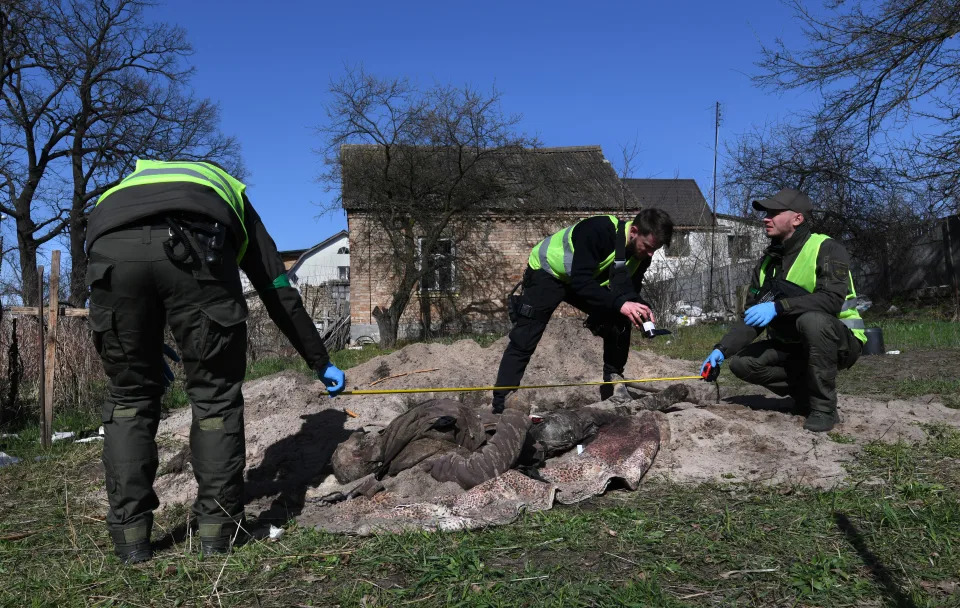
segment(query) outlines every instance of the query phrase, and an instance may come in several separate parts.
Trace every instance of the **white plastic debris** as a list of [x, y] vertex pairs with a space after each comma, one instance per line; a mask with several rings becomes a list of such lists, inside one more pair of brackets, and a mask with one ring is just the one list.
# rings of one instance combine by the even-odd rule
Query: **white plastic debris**
[[899, 350], [890, 350], [885, 352], [888, 355], [899, 355], [901, 351]]
[[92, 436], [76, 440], [75, 444], [76, 443], [88, 443], [96, 441], [104, 441], [104, 437], [97, 435]]
[[701, 307], [687, 303], [681, 300], [676, 303], [674, 307], [674, 311], [679, 314], [691, 317], [698, 317], [702, 315], [703, 311]]
[[19, 438], [18, 434], [14, 433], [0, 433], [0, 439], [4, 439], [9, 438], [15, 439]]
[[278, 541], [283, 535], [285, 531], [283, 528], [270, 525], [269, 532], [269, 539], [272, 541]]
[[578, 444], [577, 447], [577, 454], [579, 455], [583, 453], [584, 451], [584, 447], [582, 444]]
[[856, 304], [856, 308], [858, 312], [862, 313], [869, 309], [873, 304], [872, 300], [865, 296], [857, 296], [855, 299]]
[[75, 436], [75, 432], [54, 432], [52, 437], [52, 441], [56, 442], [62, 440], [71, 438]]
[[16, 464], [21, 461], [18, 457], [11, 456], [3, 452], [0, 452], [0, 467]]

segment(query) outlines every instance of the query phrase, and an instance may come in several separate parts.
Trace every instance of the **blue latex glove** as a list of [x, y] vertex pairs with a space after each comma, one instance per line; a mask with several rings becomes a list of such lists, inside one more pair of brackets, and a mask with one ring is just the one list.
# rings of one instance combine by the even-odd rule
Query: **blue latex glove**
[[700, 373], [703, 374], [706, 369], [708, 364], [714, 369], [719, 369], [719, 367], [725, 359], [723, 352], [718, 349], [714, 349], [704, 361], [701, 367]]
[[[165, 389], [174, 383], [175, 377], [174, 373], [167, 362], [161, 357], [161, 361], [163, 365], [163, 380]], [[179, 363], [181, 360], [174, 349], [170, 346], [166, 344], [163, 344], [162, 351], [164, 355], [174, 362]]]
[[334, 397], [344, 390], [345, 384], [345, 376], [344, 372], [331, 363], [328, 363], [325, 369], [321, 371], [317, 371], [317, 375], [318, 379], [322, 380], [328, 391], [331, 397]]
[[774, 302], [765, 302], [753, 306], [747, 309], [744, 316], [744, 320], [747, 325], [755, 327], [765, 327], [774, 319], [777, 314], [776, 306]]

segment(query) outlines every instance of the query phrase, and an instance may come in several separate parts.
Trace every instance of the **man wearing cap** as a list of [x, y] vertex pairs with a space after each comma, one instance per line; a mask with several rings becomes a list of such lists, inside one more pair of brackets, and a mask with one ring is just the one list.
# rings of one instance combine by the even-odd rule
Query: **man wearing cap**
[[[791, 188], [784, 188], [771, 198], [753, 202], [754, 209], [765, 212], [763, 223], [771, 244], [755, 269], [749, 291], [744, 319], [728, 332], [703, 363], [701, 373], [710, 365], [717, 369], [728, 356], [731, 371], [742, 380], [764, 386], [779, 395], [793, 397], [795, 413], [806, 416], [804, 428], [814, 432], [828, 432], [837, 422], [836, 372], [854, 365], [866, 340], [863, 323], [855, 306], [856, 294], [849, 268], [849, 254], [839, 242], [825, 235], [811, 232], [806, 222], [812, 211], [812, 202], [806, 194]], [[765, 327], [768, 339], [753, 343]]]

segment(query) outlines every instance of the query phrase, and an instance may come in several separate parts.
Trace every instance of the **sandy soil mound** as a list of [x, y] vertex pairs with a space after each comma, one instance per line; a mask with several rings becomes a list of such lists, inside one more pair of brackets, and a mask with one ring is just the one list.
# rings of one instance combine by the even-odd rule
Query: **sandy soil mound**
[[[745, 480], [829, 487], [843, 482], [844, 466], [869, 440], [918, 440], [925, 435], [918, 423], [941, 422], [960, 426], [960, 413], [936, 402], [869, 399], [842, 395], [840, 401], [842, 421], [835, 431], [854, 440], [848, 444], [802, 430], [803, 418], [789, 415], [790, 400], [777, 398], [758, 388], [755, 395], [728, 397], [717, 405], [712, 387], [700, 381], [690, 381], [692, 400], [658, 416], [663, 443], [649, 475], [681, 482]], [[327, 397], [321, 383], [290, 371], [245, 384], [249, 513], [282, 518], [299, 514], [303, 521], [315, 520], [320, 497], [341, 489], [330, 472], [329, 459], [335, 446], [357, 428], [383, 426], [411, 405], [435, 397], [457, 398], [478, 407], [489, 407], [490, 392]], [[493, 385], [499, 360], [507, 341], [503, 339], [486, 349], [467, 339], [450, 345], [415, 344], [347, 371], [347, 388], [374, 389]], [[524, 385], [601, 380], [601, 343], [577, 321], [551, 321], [525, 376]], [[156, 484], [163, 503], [192, 501], [196, 488], [185, 451], [190, 423], [190, 410], [179, 410], [160, 424], [161, 474]], [[520, 394], [534, 411], [577, 407], [597, 401], [598, 387], [524, 390]], [[697, 372], [696, 364], [633, 351], [624, 376], [631, 378], [690, 375]], [[455, 493], [456, 487], [424, 487], [416, 493]]]

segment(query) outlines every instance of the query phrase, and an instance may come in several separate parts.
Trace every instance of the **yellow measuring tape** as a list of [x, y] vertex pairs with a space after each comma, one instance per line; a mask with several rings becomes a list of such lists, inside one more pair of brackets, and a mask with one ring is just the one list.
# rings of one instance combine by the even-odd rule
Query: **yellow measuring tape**
[[676, 377], [663, 377], [642, 379], [586, 382], [537, 385], [511, 386], [453, 387], [427, 388], [401, 389], [346, 390], [341, 395], [366, 395], [412, 393], [447, 392], [463, 392], [497, 390], [510, 390], [567, 387], [606, 385], [624, 383], [641, 383], [663, 381], [698, 380], [703, 378], [698, 375]]

